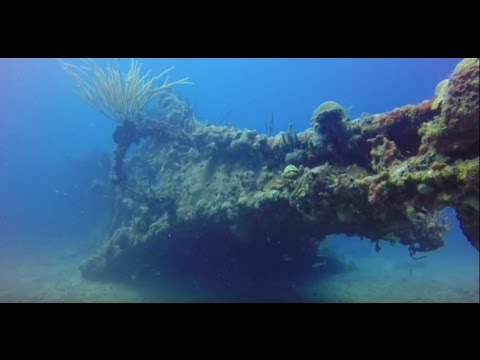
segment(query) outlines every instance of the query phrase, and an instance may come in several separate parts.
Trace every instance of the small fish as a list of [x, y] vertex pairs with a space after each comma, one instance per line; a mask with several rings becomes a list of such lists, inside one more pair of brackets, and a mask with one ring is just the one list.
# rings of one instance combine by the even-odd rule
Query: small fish
[[282, 257], [283, 260], [286, 261], [291, 261], [295, 260], [295, 259], [291, 257], [286, 254], [285, 253]]
[[323, 267], [327, 264], [324, 262], [317, 262], [311, 265], [313, 266], [311, 267], [316, 268]]
[[429, 214], [428, 210], [424, 207], [421, 207], [415, 206], [415, 210], [424, 214], [427, 215]]
[[54, 189], [54, 192], [58, 195], [69, 196], [69, 192], [68, 194], [67, 192], [56, 189]]

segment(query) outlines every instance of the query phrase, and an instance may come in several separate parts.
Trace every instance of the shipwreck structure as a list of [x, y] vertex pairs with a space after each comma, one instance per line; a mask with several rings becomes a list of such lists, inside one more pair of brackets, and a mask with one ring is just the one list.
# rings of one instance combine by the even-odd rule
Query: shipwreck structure
[[[111, 178], [118, 188], [119, 203], [111, 236], [99, 250], [80, 267], [83, 276], [90, 279], [127, 276], [140, 267], [152, 267], [167, 262], [180, 249], [194, 249], [212, 261], [243, 253], [260, 263], [272, 258], [308, 256], [327, 235], [341, 233], [370, 239], [379, 251], [383, 241], [406, 245], [412, 257], [443, 247], [447, 226], [440, 213], [447, 206], [456, 210], [463, 232], [474, 247], [479, 250], [479, 59], [466, 59], [457, 65], [451, 76], [438, 85], [431, 99], [416, 105], [407, 105], [382, 114], [364, 115], [352, 121], [341, 106], [334, 102], [323, 103], [313, 113], [309, 130], [297, 133], [290, 129], [271, 137], [251, 130], [210, 125], [198, 120], [188, 105], [171, 91], [158, 93], [156, 111], [149, 115], [122, 120], [113, 135], [117, 146], [113, 154]], [[139, 144], [131, 156], [125, 157], [132, 144]]]

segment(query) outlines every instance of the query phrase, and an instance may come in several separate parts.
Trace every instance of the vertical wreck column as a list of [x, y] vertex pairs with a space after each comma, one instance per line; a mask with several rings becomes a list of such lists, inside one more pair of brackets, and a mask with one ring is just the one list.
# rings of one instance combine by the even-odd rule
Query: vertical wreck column
[[457, 217], [460, 222], [460, 226], [463, 232], [466, 236], [470, 243], [479, 251], [479, 229], [480, 225], [479, 216], [479, 212], [473, 208], [468, 206], [463, 206], [456, 209], [457, 213]]
[[125, 183], [127, 178], [125, 173], [123, 169], [123, 160], [131, 144], [136, 143], [140, 140], [140, 135], [137, 129], [135, 124], [131, 121], [126, 121], [121, 125], [116, 128], [113, 134], [113, 139], [117, 146], [113, 154], [111, 174], [111, 181], [116, 185], [121, 185]]

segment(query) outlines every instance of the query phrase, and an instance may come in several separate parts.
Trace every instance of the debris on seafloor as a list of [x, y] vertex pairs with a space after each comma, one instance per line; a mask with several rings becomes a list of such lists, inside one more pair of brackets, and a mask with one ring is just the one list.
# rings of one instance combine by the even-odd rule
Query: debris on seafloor
[[[119, 125], [114, 136], [117, 146], [113, 156], [112, 177], [119, 189], [120, 209], [110, 238], [99, 251], [81, 266], [82, 276], [92, 279], [133, 273], [138, 265], [166, 263], [180, 251], [194, 248], [208, 259], [233, 258], [229, 254], [247, 254], [262, 263], [266, 257], [275, 257], [284, 262], [292, 262], [310, 251], [329, 234], [343, 234], [368, 238], [377, 245], [383, 240], [408, 246], [418, 252], [430, 252], [443, 246], [446, 227], [439, 212], [448, 205], [456, 209], [463, 233], [475, 248], [479, 249], [479, 59], [466, 59], [458, 65], [449, 79], [441, 84], [433, 98], [417, 105], [407, 105], [383, 114], [365, 115], [352, 121], [340, 105], [330, 101], [319, 106], [311, 118], [312, 127], [298, 134], [291, 129], [273, 136], [263, 135], [251, 130], [209, 125], [197, 120], [191, 109], [171, 91], [160, 94], [155, 115]], [[328, 261], [312, 256], [311, 268], [323, 268]], [[141, 139], [145, 141], [126, 159], [128, 147]], [[225, 260], [233, 266], [239, 263]]]

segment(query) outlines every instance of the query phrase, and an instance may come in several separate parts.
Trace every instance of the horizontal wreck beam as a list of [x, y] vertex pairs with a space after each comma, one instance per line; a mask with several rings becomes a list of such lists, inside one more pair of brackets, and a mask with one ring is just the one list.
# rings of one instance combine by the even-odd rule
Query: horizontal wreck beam
[[180, 247], [216, 247], [219, 255], [244, 249], [277, 256], [287, 253], [294, 255], [310, 251], [329, 234], [344, 234], [369, 238], [380, 249], [379, 242], [383, 240], [408, 246], [411, 253], [432, 251], [443, 246], [447, 226], [440, 212], [446, 207], [455, 207], [464, 233], [473, 246], [479, 249], [479, 59], [465, 59], [456, 68], [450, 78], [440, 83], [431, 99], [417, 105], [408, 105], [383, 114], [363, 115], [358, 119], [350, 120], [345, 110], [333, 101], [319, 106], [312, 115], [310, 129], [298, 134], [291, 129], [271, 137], [247, 130], [209, 125], [196, 120], [189, 107], [172, 93], [165, 93], [159, 104], [158, 117], [135, 125], [135, 134], [143, 134], [145, 141], [129, 159], [119, 159], [116, 151], [115, 172], [123, 172], [119, 186], [124, 211], [118, 227], [101, 249], [81, 266], [82, 273], [86, 278], [96, 279], [112, 275], [129, 274], [140, 266], [152, 266], [167, 259]]

